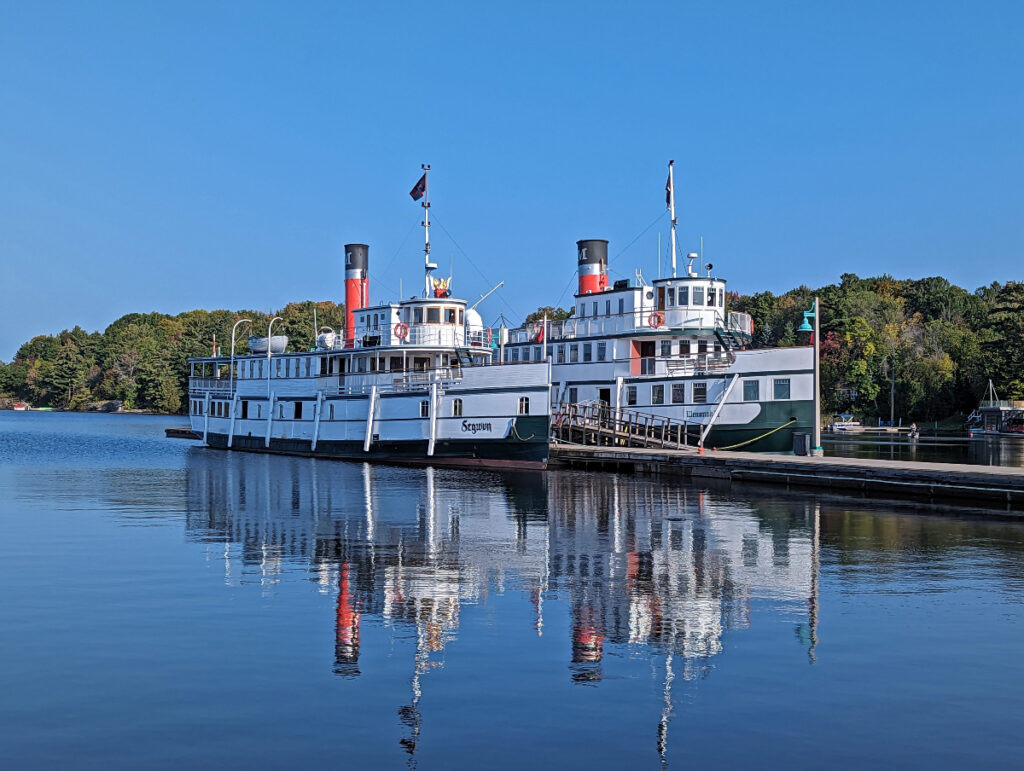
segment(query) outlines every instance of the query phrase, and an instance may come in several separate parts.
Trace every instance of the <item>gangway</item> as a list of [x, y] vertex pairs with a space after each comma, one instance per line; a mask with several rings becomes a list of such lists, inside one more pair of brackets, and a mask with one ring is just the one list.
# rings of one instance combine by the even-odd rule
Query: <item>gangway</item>
[[552, 416], [551, 427], [552, 443], [614, 447], [637, 447], [696, 450], [696, 444], [702, 427], [700, 423], [690, 423], [639, 411], [612, 407], [600, 401], [563, 404]]

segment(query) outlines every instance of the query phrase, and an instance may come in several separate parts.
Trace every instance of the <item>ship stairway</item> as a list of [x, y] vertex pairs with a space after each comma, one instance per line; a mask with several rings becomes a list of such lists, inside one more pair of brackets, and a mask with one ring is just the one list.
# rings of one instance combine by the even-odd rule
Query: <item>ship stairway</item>
[[689, 423], [654, 414], [609, 406], [601, 401], [562, 404], [551, 418], [551, 439], [553, 443], [580, 445], [618, 447], [642, 447], [686, 450], [696, 450], [702, 427], [699, 423]]
[[731, 330], [721, 327], [715, 327], [714, 332], [717, 339], [722, 346], [729, 354], [731, 361], [735, 362], [735, 356], [734, 351], [742, 348], [744, 344]]

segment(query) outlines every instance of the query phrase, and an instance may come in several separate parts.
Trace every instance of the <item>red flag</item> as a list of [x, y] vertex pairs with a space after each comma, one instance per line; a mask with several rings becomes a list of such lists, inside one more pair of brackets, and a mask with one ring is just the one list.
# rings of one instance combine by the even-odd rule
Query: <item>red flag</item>
[[410, 194], [413, 200], [418, 200], [425, 195], [427, 188], [427, 177], [425, 172], [410, 192]]

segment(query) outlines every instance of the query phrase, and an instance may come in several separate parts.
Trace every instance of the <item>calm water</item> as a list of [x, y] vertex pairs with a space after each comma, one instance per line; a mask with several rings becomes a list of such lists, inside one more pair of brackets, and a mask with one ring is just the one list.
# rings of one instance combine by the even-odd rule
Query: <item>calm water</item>
[[670, 485], [641, 477], [575, 473], [516, 475], [420, 470], [218, 452], [162, 437], [172, 418], [0, 412], [0, 492], [2, 616], [0, 631], [0, 763], [4, 768], [267, 767], [495, 768], [724, 767], [1019, 767], [1024, 741], [1024, 525], [931, 515], [904, 503], [899, 511], [854, 500]]
[[912, 441], [906, 436], [898, 436], [861, 434], [846, 437], [833, 435], [823, 437], [822, 444], [826, 456], [885, 459], [930, 462], [941, 462], [998, 466], [1024, 467], [1024, 437], [978, 436], [974, 438], [943, 436], [928, 436]]

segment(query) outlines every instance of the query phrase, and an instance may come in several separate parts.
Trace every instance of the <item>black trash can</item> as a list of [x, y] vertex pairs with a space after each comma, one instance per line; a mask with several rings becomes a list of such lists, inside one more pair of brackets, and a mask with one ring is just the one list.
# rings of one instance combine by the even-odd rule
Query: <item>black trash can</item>
[[798, 456], [809, 456], [811, 453], [811, 434], [803, 432], [794, 432], [793, 437], [793, 453]]

